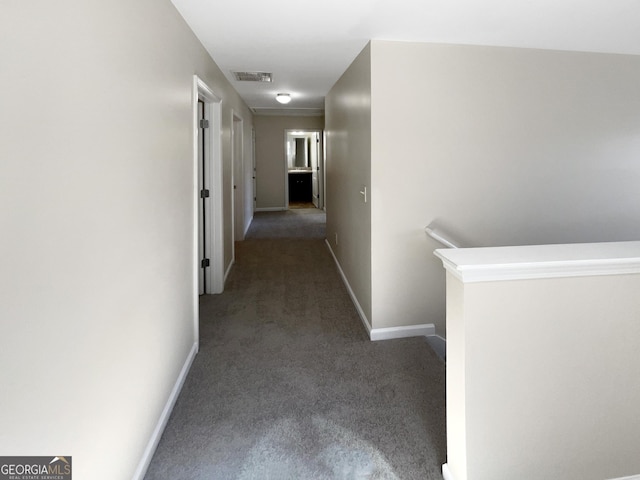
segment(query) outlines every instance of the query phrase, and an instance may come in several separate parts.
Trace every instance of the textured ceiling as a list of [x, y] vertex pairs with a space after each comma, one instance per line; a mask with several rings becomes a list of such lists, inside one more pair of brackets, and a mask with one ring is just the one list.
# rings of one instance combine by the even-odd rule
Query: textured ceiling
[[[446, 0], [325, 0], [314, 2], [303, 0], [234, 0], [225, 2], [209, 0], [171, 0], [230, 81], [251, 108], [268, 109], [289, 109], [307, 112], [324, 107], [324, 96], [370, 39], [505, 46], [631, 54], [640, 55], [640, 0]], [[231, 71], [261, 71], [273, 73], [273, 83], [237, 82]], [[277, 92], [290, 92], [293, 99], [285, 108], [274, 101]]]

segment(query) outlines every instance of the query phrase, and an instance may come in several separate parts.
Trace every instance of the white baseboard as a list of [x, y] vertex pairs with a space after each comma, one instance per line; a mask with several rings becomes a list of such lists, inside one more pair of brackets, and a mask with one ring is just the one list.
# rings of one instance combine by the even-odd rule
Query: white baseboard
[[227, 279], [235, 262], [235, 259], [232, 259], [224, 275], [223, 286], [223, 290], [224, 288], [224, 284], [226, 284]]
[[640, 474], [639, 474], [637, 475], [636, 475], [624, 477], [612, 479], [610, 480], [640, 480]]
[[435, 335], [435, 326], [432, 324], [422, 324], [420, 325], [415, 325], [384, 328], [375, 328], [370, 331], [370, 337], [372, 341], [384, 340], [420, 336], [430, 336]]
[[246, 236], [248, 232], [250, 227], [253, 220], [253, 213], [246, 223], [243, 233], [243, 238], [246, 238]]
[[427, 341], [431, 347], [442, 360], [446, 362], [446, 339], [439, 335], [435, 334], [433, 335], [427, 336]]
[[368, 334], [370, 335], [372, 330], [371, 325], [358, 301], [356, 297], [338, 260], [331, 247], [329, 241], [325, 238], [325, 242], [334, 260], [343, 281], [358, 313], [366, 329]]
[[133, 476], [133, 480], [142, 480], [147, 472], [148, 468], [173, 409], [187, 376], [192, 364], [198, 350], [198, 342], [195, 342], [192, 347], [171, 392], [154, 430], [136, 470]]
[[256, 207], [255, 212], [270, 212], [281, 211], [285, 211], [288, 209], [285, 207], [267, 207], [265, 208], [257, 208]]
[[444, 463], [442, 467], [442, 472], [444, 480], [455, 480], [455, 479], [448, 467], [448, 464]]
[[[368, 319], [359, 303], [355, 294], [352, 289], [346, 276], [328, 240], [324, 240], [333, 258], [345, 286], [367, 332], [371, 340], [373, 341], [420, 336], [430, 337], [435, 336], [435, 326], [432, 324], [426, 324], [396, 327], [373, 329]], [[442, 337], [437, 336], [443, 341]]]

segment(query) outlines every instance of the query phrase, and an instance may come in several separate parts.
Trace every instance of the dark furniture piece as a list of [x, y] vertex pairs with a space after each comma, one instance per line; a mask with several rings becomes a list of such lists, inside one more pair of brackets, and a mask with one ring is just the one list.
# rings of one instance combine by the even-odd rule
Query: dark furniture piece
[[311, 202], [312, 200], [311, 172], [297, 172], [293, 173], [291, 171], [288, 175], [289, 195], [289, 202]]

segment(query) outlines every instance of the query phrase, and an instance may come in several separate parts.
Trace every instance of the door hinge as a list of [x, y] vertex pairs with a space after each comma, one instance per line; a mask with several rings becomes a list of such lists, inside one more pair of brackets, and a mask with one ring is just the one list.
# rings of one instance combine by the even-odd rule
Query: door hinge
[[207, 119], [200, 119], [200, 120], [199, 124], [200, 128], [204, 129], [209, 128], [209, 120]]
[[201, 268], [205, 268], [210, 266], [210, 259], [206, 258], [205, 258], [201, 260]]
[[200, 191], [200, 198], [208, 198], [210, 195], [210, 191], [208, 189], [204, 189]]

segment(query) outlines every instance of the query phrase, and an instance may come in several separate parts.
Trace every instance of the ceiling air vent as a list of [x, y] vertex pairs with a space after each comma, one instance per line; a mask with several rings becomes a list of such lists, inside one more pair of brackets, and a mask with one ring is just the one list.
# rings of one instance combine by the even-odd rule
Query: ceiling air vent
[[272, 74], [265, 72], [236, 72], [232, 72], [234, 76], [237, 81], [260, 82], [272, 82]]

